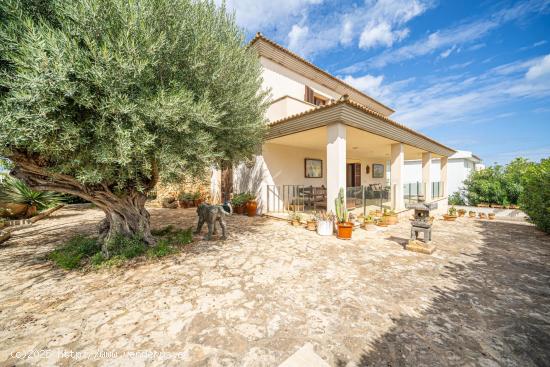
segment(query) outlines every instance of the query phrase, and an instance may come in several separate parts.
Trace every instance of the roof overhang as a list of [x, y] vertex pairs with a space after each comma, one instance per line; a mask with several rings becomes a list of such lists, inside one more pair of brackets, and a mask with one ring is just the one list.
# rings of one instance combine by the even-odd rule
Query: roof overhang
[[456, 151], [430, 138], [346, 98], [343, 98], [336, 102], [320, 107], [270, 123], [267, 135], [268, 140], [336, 123], [341, 123], [399, 142], [442, 156], [449, 157]]

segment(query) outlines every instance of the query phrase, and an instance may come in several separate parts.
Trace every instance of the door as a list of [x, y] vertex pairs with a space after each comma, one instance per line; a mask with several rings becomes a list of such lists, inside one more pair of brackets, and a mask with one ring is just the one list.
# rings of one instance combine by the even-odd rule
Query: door
[[348, 163], [346, 166], [346, 186], [349, 187], [356, 187], [361, 186], [361, 164], [359, 163]]

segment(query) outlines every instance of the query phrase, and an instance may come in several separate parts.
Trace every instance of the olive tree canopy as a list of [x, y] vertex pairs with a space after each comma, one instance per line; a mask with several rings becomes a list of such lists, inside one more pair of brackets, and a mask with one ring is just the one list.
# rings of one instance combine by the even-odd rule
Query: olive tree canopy
[[182, 173], [192, 174], [220, 161], [237, 161], [252, 155], [261, 143], [264, 131], [265, 92], [261, 91], [261, 68], [256, 55], [245, 46], [243, 33], [223, 7], [218, 7], [211, 1], [175, 0], [5, 0], [0, 3], [0, 155], [10, 159], [14, 165], [11, 173], [35, 189], [55, 191], [75, 195], [94, 203], [107, 214], [99, 235], [104, 244], [116, 235], [142, 235], [146, 243], [155, 244], [149, 229], [149, 215], [144, 207], [147, 191], [154, 187], [160, 175], [167, 180], [177, 180]]

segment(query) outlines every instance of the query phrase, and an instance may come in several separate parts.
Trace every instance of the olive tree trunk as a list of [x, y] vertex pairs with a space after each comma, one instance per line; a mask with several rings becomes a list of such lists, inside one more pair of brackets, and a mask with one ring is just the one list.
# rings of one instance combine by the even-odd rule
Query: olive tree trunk
[[99, 224], [99, 236], [98, 240], [102, 246], [102, 254], [108, 259], [111, 255], [108, 244], [117, 236], [133, 237], [138, 235], [148, 246], [154, 246], [156, 242], [150, 231], [150, 215], [145, 207], [147, 197], [146, 192], [152, 189], [158, 180], [158, 171], [155, 163], [153, 161], [153, 171], [150, 178], [144, 178], [144, 190], [139, 191], [134, 188], [128, 188], [124, 192], [115, 194], [109, 185], [104, 183], [92, 186], [84, 185], [71, 176], [51, 172], [42, 167], [37, 160], [22, 154], [15, 154], [9, 157], [16, 165], [10, 174], [20, 179], [33, 189], [41, 191], [52, 191], [77, 196], [94, 204], [105, 212], [105, 219]]

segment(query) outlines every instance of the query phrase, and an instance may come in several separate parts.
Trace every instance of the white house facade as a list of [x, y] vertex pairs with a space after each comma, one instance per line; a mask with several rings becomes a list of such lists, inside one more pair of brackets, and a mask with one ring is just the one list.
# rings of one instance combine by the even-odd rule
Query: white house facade
[[[461, 189], [463, 185], [464, 180], [468, 178], [472, 171], [484, 168], [484, 166], [481, 159], [469, 151], [462, 151], [460, 150], [448, 158], [448, 178], [447, 176], [448, 193], [451, 194]], [[405, 175], [410, 182], [416, 182], [421, 180], [422, 166], [422, 162], [419, 160], [410, 160], [405, 162]], [[438, 181], [440, 180], [439, 174], [440, 172], [440, 159], [432, 159], [431, 173], [433, 180]]]
[[[416, 178], [422, 185], [422, 194], [426, 200], [437, 200], [446, 205], [448, 170], [447, 160], [456, 151], [391, 119], [392, 109], [322, 70], [258, 33], [248, 46], [257, 52], [262, 66], [264, 88], [271, 90], [271, 103], [267, 112], [268, 134], [254, 163], [213, 171], [211, 189], [213, 198], [227, 199], [234, 193], [249, 191], [257, 194], [260, 211], [264, 213], [291, 210], [321, 210], [334, 211], [334, 200], [343, 188], [349, 208], [376, 206], [390, 208], [398, 212], [404, 211], [407, 199], [405, 184], [409, 182], [405, 161], [419, 160], [422, 167], [421, 176]], [[437, 173], [431, 164], [433, 159], [438, 159], [440, 163]], [[437, 187], [437, 197], [432, 194], [432, 187]]]

